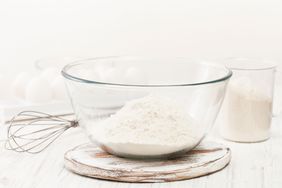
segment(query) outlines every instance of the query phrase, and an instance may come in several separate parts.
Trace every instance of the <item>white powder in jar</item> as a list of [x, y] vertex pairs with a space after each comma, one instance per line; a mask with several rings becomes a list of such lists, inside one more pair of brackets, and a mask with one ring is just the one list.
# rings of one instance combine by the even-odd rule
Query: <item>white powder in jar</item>
[[258, 90], [251, 82], [248, 78], [243, 77], [241, 78], [237, 78], [230, 82], [227, 91], [222, 110], [223, 114], [223, 123], [220, 130], [222, 136], [227, 139], [240, 142], [254, 142], [266, 140], [269, 136], [271, 121], [272, 106], [272, 102], [271, 97]]
[[91, 137], [114, 153], [122, 155], [143, 156], [148, 156], [163, 155], [185, 150], [191, 149], [197, 145], [203, 135], [200, 130], [200, 125], [190, 116], [185, 111], [185, 110], [170, 99], [152, 95], [150, 95], [145, 97], [127, 102], [123, 108], [114, 115], [107, 119], [101, 122], [93, 129]]

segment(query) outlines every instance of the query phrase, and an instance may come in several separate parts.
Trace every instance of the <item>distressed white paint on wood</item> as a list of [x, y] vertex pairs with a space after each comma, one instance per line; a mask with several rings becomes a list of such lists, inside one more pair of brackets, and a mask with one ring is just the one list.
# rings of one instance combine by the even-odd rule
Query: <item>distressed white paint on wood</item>
[[[265, 142], [252, 144], [245, 144], [228, 142], [218, 138], [210, 137], [209, 140], [215, 140], [231, 148], [232, 154], [232, 158], [230, 164], [222, 170], [216, 173], [198, 178], [183, 181], [163, 183], [148, 184], [123, 183], [101, 180], [79, 176], [70, 172], [64, 168], [64, 161], [63, 156], [66, 151], [82, 143], [89, 141], [79, 128], [71, 130], [65, 134], [49, 148], [44, 152], [36, 155], [17, 153], [6, 151], [3, 147], [3, 142], [1, 142], [0, 153], [0, 188], [60, 188], [64, 187], [71, 188], [100, 188], [111, 187], [115, 188], [146, 187], [160, 188], [177, 187], [210, 188], [240, 188], [244, 187], [253, 188], [282, 188], [282, 119], [275, 118], [273, 122], [272, 131], [272, 137]], [[1, 140], [5, 135], [6, 130], [4, 126], [0, 126]]]
[[205, 142], [193, 150], [188, 153], [184, 154], [177, 158], [173, 159], [147, 160], [121, 158], [107, 153], [92, 144], [84, 144], [76, 147], [65, 153], [65, 166], [72, 171], [78, 174], [90, 177], [109, 180], [127, 182], [169, 182], [189, 179], [202, 176], [216, 172], [222, 169], [229, 163], [231, 156], [230, 149], [220, 144], [213, 142]]

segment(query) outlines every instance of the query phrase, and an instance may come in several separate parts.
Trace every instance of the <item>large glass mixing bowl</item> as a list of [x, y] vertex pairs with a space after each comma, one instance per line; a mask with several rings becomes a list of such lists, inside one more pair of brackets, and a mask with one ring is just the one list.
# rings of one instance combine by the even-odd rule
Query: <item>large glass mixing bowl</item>
[[[153, 58], [131, 57], [106, 57], [80, 60], [67, 65], [63, 68], [62, 73], [65, 79], [68, 91], [79, 125], [84, 128], [91, 141], [107, 152], [124, 157], [150, 158], [173, 157], [187, 151], [191, 150], [200, 143], [213, 125], [223, 101], [227, 84], [232, 72], [225, 67], [197, 61], [193, 61], [182, 58]], [[192, 130], [189, 134], [194, 137], [194, 141], [180, 146], [173, 145], [143, 144], [142, 132], [138, 132], [140, 139], [140, 143], [127, 143], [127, 134], [136, 134], [131, 130], [127, 133], [123, 127], [117, 131], [125, 131], [120, 135], [124, 135], [122, 143], [113, 143], [111, 136], [105, 136], [99, 133], [108, 127], [107, 123], [103, 123], [116, 114], [130, 101], [134, 101], [151, 95], [161, 98], [169, 99], [183, 110], [183, 114], [185, 114], [196, 123], [197, 134]], [[184, 135], [180, 132], [172, 131], [163, 131], [155, 134], [163, 134], [164, 140], [157, 140], [165, 143], [170, 136], [178, 137], [178, 135], [169, 135], [179, 133], [179, 138]], [[169, 109], [165, 115], [170, 116]], [[128, 122], [130, 122], [130, 114], [128, 116]], [[110, 122], [115, 125], [115, 120]], [[154, 133], [149, 133], [154, 137]]]

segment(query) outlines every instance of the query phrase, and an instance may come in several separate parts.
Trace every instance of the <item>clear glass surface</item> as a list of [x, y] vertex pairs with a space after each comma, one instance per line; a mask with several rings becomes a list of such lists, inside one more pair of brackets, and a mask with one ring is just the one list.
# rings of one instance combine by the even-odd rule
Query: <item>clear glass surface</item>
[[[228, 81], [232, 74], [230, 70], [222, 66], [212, 65], [196, 62], [182, 58], [162, 58], [120, 57], [110, 57], [106, 58], [99, 58], [80, 60], [65, 66], [62, 73], [65, 78], [68, 91], [77, 119], [86, 132], [92, 142], [96, 144], [106, 151], [116, 155], [126, 157], [149, 158], [172, 157], [192, 149], [201, 142], [212, 126], [214, 122], [222, 103]], [[185, 112], [199, 122], [201, 134], [196, 143], [189, 147], [160, 155], [156, 154], [134, 154], [129, 151], [125, 152], [120, 148], [112, 148], [104, 143], [100, 142], [92, 133], [101, 128], [100, 122], [105, 120], [117, 112], [129, 101], [152, 94], [172, 99], [184, 108]]]

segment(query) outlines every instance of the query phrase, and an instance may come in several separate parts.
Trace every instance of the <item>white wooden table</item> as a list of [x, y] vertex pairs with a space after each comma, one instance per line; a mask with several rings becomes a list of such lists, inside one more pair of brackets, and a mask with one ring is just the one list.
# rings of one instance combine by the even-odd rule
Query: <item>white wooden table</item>
[[[3, 141], [1, 142], [0, 157], [0, 188], [60, 188], [64, 187], [69, 188], [79, 188], [114, 187], [118, 188], [127, 187], [187, 187], [200, 188], [204, 187], [217, 188], [221, 187], [228, 188], [282, 188], [282, 119], [274, 118], [273, 122], [271, 139], [265, 142], [252, 144], [243, 144], [228, 142], [214, 136], [207, 139], [214, 139], [225, 144], [231, 148], [232, 152], [232, 160], [228, 167], [216, 173], [211, 175], [189, 180], [168, 183], [142, 184], [122, 183], [93, 179], [73, 174], [63, 167], [63, 155], [65, 151], [77, 145], [88, 141], [86, 137], [80, 128], [70, 130], [45, 151], [42, 153], [35, 155], [23, 153], [18, 153], [5, 150], [3, 146]], [[5, 127], [3, 124], [0, 129], [1, 134], [1, 138], [5, 139]]]

